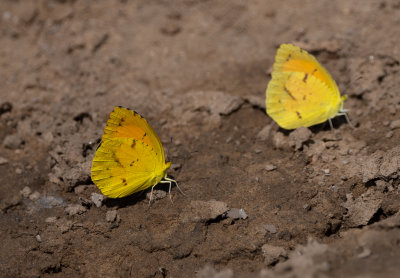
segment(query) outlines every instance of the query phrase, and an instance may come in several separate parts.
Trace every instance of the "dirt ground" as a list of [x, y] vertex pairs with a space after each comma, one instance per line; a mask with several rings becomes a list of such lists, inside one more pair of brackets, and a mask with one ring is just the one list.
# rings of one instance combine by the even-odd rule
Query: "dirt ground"
[[[69, 0], [17, 1], [0, 1], [0, 277], [255, 277], [400, 277], [400, 145], [400, 0], [336, 1], [293, 0], [269, 1], [123, 0], [101, 1]], [[118, 105], [134, 109], [148, 120], [160, 136], [172, 167], [168, 175], [177, 180], [185, 195], [173, 187], [170, 201], [167, 186], [156, 186], [155, 199], [149, 207], [148, 191], [120, 199], [104, 199], [90, 178], [91, 161], [110, 112]], [[337, 81], [341, 92], [350, 98], [344, 103], [355, 129], [341, 117], [334, 118], [334, 131], [326, 124], [290, 131], [281, 130], [265, 113], [265, 92], [277, 47], [284, 42], [294, 43], [315, 55]]]

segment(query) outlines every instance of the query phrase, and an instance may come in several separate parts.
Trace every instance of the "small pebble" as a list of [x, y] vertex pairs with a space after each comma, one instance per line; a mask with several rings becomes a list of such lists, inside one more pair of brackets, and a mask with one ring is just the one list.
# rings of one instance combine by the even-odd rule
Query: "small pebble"
[[45, 220], [46, 223], [55, 223], [57, 221], [57, 217], [53, 217], [55, 216], [51, 217], [47, 217]]
[[33, 201], [37, 201], [40, 197], [40, 193], [37, 191], [35, 191], [35, 192], [29, 195], [29, 199]]
[[309, 211], [311, 208], [312, 207], [308, 204], [304, 204], [302, 207], [303, 209]]
[[40, 234], [36, 235], [36, 238], [37, 242], [40, 242], [38, 243], [42, 242], [41, 236], [39, 235]]
[[393, 136], [394, 132], [392, 131], [390, 131], [386, 133], [385, 137], [387, 138], [391, 138]]
[[268, 224], [264, 225], [265, 230], [272, 234], [275, 234], [277, 231], [276, 227], [273, 225]]
[[26, 186], [20, 191], [21, 195], [25, 198], [28, 198], [29, 196], [32, 192], [32, 190], [27, 186]]
[[65, 211], [68, 215], [72, 215], [81, 214], [85, 212], [86, 212], [87, 209], [81, 205], [79, 204], [70, 204], [72, 205], [68, 205], [65, 209]]
[[330, 169], [324, 169], [324, 174], [326, 175], [330, 175]]
[[8, 159], [4, 158], [5, 157], [0, 157], [0, 165], [7, 164], [8, 163]]
[[5, 148], [12, 149], [17, 149], [21, 147], [21, 146], [24, 142], [22, 138], [17, 134], [10, 134], [12, 135], [7, 135], [3, 140], [3, 145]]
[[97, 207], [101, 207], [102, 205], [102, 203], [104, 199], [104, 195], [97, 193], [92, 193], [91, 196], [91, 200], [95, 205]]
[[390, 127], [392, 130], [395, 129], [400, 128], [400, 119], [393, 121], [390, 123]]
[[18, 168], [16, 168], [15, 171], [15, 173], [19, 175], [20, 174], [22, 174], [22, 169]]
[[179, 146], [183, 143], [179, 140], [175, 140], [174, 144], [175, 146]]
[[78, 185], [80, 186], [76, 186], [74, 189], [74, 193], [79, 195], [80, 194], [88, 187], [84, 185]]
[[266, 170], [268, 171], [272, 171], [278, 168], [274, 165], [272, 164], [267, 164], [265, 167]]
[[114, 222], [117, 218], [117, 210], [110, 210], [106, 212], [106, 221], [109, 222]]
[[363, 250], [359, 255], [358, 253], [357, 258], [365, 258], [371, 255], [371, 253], [372, 253], [370, 249], [366, 248], [363, 248]]

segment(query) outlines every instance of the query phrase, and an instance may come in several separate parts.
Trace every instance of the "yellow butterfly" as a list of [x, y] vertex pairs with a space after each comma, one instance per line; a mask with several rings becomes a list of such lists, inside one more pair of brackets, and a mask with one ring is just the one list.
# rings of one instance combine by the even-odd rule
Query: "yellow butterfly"
[[155, 185], [159, 183], [169, 183], [170, 187], [169, 192], [173, 181], [177, 186], [177, 181], [167, 178], [167, 170], [170, 166], [171, 162], [165, 162], [165, 157], [163, 148], [160, 140], [157, 134], [144, 118], [132, 110], [120, 107], [115, 107], [109, 118], [102, 137], [102, 141], [96, 152], [92, 163], [91, 174], [92, 180], [106, 197], [117, 198], [124, 197], [136, 192], [152, 187], [152, 192]]
[[350, 124], [346, 112], [343, 108], [343, 102], [348, 98], [345, 96], [341, 96], [335, 81], [324, 67], [317, 61], [315, 57], [296, 46], [289, 44], [282, 44], [278, 50], [276, 55], [271, 79], [266, 90], [266, 110], [268, 115], [281, 127], [285, 129], [294, 129], [300, 127], [307, 127], [324, 122], [328, 119], [332, 128], [331, 119], [339, 115], [344, 115]]

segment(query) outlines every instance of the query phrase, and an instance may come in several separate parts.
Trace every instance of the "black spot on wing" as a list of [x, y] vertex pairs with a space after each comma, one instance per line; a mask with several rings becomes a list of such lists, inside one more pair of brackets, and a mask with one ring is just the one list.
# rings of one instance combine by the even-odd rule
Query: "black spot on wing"
[[121, 179], [123, 185], [126, 186], [128, 185], [126, 179], [124, 178]]
[[302, 116], [301, 115], [297, 110], [296, 113], [299, 119], [302, 119]]
[[308, 76], [308, 75], [306, 72], [302, 81], [305, 83], [306, 83]]
[[284, 90], [293, 100], [297, 100], [296, 99], [292, 94], [286, 87], [285, 85]]

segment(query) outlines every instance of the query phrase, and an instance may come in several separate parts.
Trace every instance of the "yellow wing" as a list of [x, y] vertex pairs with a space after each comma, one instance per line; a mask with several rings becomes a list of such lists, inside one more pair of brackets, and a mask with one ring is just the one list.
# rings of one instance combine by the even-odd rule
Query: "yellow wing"
[[276, 57], [271, 80], [268, 85], [266, 93], [266, 106], [267, 114], [279, 124], [282, 128], [289, 129], [294, 129], [303, 126], [307, 127], [324, 122], [338, 113], [342, 106], [343, 100], [340, 95], [337, 85], [323, 66], [311, 55], [295, 46], [287, 44], [283, 44], [278, 50]]
[[103, 133], [102, 142], [112, 139], [117, 138], [132, 138], [143, 142], [151, 147], [159, 155], [158, 159], [163, 162], [165, 161], [165, 157], [163, 148], [160, 140], [157, 134], [144, 118], [134, 111], [122, 107], [116, 106], [111, 114]]
[[275, 62], [273, 71], [272, 76], [274, 73], [287, 72], [299, 72], [306, 73], [315, 77], [327, 85], [331, 92], [337, 95], [337, 97], [341, 97], [340, 96], [339, 90], [335, 81], [328, 72], [317, 60], [314, 56], [310, 54], [306, 51], [296, 46], [289, 44], [282, 44], [278, 50], [275, 58]]
[[166, 171], [169, 167], [170, 163], [165, 164], [165, 162], [160, 163], [159, 156], [149, 145], [144, 142], [131, 138], [116, 138], [103, 141], [97, 150], [93, 160], [91, 173], [93, 182], [96, 184], [104, 195], [113, 198], [117, 198], [124, 197], [147, 188], [155, 185], [161, 181], [166, 175]]

